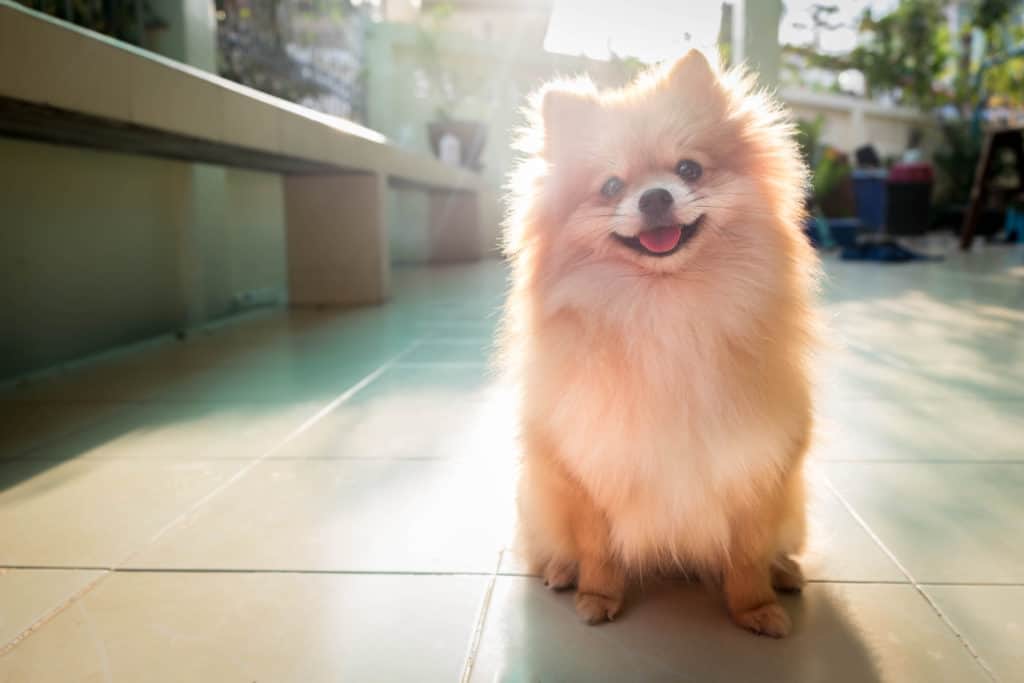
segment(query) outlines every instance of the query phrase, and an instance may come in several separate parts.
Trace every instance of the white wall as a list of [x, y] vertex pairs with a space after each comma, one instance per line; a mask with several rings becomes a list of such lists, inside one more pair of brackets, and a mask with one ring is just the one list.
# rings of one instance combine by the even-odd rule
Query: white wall
[[931, 154], [940, 141], [940, 132], [936, 121], [917, 110], [903, 107], [889, 107], [848, 96], [815, 93], [799, 89], [783, 89], [780, 94], [781, 99], [789, 106], [795, 117], [812, 120], [819, 115], [824, 116], [823, 142], [847, 152], [853, 152], [856, 148], [869, 142], [875, 146], [881, 156], [899, 155], [906, 149], [911, 130], [918, 127], [924, 134], [923, 147], [926, 155]]

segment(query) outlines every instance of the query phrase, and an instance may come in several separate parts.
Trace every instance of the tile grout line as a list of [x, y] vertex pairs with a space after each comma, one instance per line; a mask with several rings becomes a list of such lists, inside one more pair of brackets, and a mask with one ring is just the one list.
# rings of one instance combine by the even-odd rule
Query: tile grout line
[[437, 369], [441, 370], [450, 369], [476, 369], [488, 367], [489, 363], [482, 361], [410, 361], [406, 362], [398, 362], [395, 367], [413, 369]]
[[0, 648], [0, 656], [4, 656], [21, 642], [84, 596], [110, 575], [118, 572], [117, 567], [139, 553], [143, 548], [150, 547], [172, 528], [192, 514], [216, 495], [237, 481], [254, 467], [303, 434], [318, 421], [392, 367], [404, 356], [421, 344], [418, 338], [365, 377], [342, 393], [289, 433], [279, 442], [264, 453], [248, 463], [237, 472], [198, 500], [185, 511], [163, 527], [140, 548], [127, 554], [124, 558], [108, 567], [98, 570], [103, 572], [83, 587], [73, 592], [55, 607], [45, 613]]
[[[389, 456], [367, 455], [332, 455], [328, 456], [303, 456], [302, 461], [343, 461], [347, 462], [358, 461], [434, 462], [441, 461], [453, 461], [465, 456]], [[192, 463], [201, 462], [235, 462], [240, 463], [249, 462], [245, 457], [226, 456], [222, 457], [201, 455], [197, 456], [188, 456], [168, 455], [166, 456], [141, 456], [145, 461], [152, 462]], [[27, 455], [7, 458], [0, 457], [0, 464], [31, 462], [48, 463], [63, 463], [73, 459], [31, 457]], [[87, 462], [101, 462], [140, 461], [139, 455], [120, 455], [118, 456], [95, 456], [87, 458]], [[289, 461], [293, 458], [273, 455], [266, 459], [270, 460]]]
[[[1024, 465], [1024, 459], [1000, 460], [871, 459], [826, 459], [821, 459], [821, 463], [851, 464], [868, 466], [879, 465], [914, 465], [921, 464], [941, 466], [947, 465], [1008, 466]], [[464, 456], [435, 455], [431, 456], [329, 455], [325, 456], [303, 456], [304, 461], [402, 461], [421, 462], [445, 460], [454, 460]], [[162, 455], [158, 456], [143, 456], [146, 461], [189, 462], [249, 462], [245, 457], [197, 455], [193, 456]], [[56, 457], [34, 456], [35, 447], [30, 450], [17, 455], [0, 456], [0, 465], [10, 463], [33, 462], [58, 463], [69, 462], [68, 458]], [[92, 462], [140, 460], [138, 455], [117, 455], [115, 456], [91, 456], [87, 459]], [[290, 458], [272, 455], [267, 459], [290, 459]], [[55, 438], [73, 437], [77, 434], [70, 433]]]
[[912, 458], [869, 459], [859, 458], [821, 458], [819, 462], [826, 463], [854, 464], [861, 465], [886, 464], [917, 464], [940, 465], [1019, 465], [1024, 464], [1024, 459], [944, 459]]
[[336, 408], [371, 383], [397, 363], [400, 359], [418, 346], [421, 342], [417, 339], [365, 377], [332, 400], [290, 432], [275, 445], [256, 458], [247, 463], [233, 475], [203, 496], [186, 510], [164, 526], [140, 548], [130, 553], [114, 565], [114, 570], [139, 553], [143, 548], [151, 546], [172, 529], [191, 515], [217, 495], [239, 480], [256, 466], [269, 458], [299, 437]]
[[899, 561], [894, 552], [887, 547], [880, 538], [848, 501], [836, 488], [829, 477], [823, 473], [822, 478], [826, 486], [837, 498], [841, 504], [875, 543], [903, 574], [917, 593], [921, 596], [977, 663], [991, 681], [998, 683], [999, 679], [967, 639], [956, 627], [905, 566]]
[[[97, 565], [34, 565], [0, 564], [0, 571], [78, 572], [88, 571], [131, 574], [257, 574], [362, 576], [417, 576], [468, 577], [541, 578], [537, 575], [520, 571], [494, 571], [453, 570], [449, 571], [437, 570], [311, 569], [234, 567], [112, 567]], [[906, 580], [841, 579], [825, 578], [807, 578], [806, 583], [811, 584], [860, 585], [886, 585], [909, 586], [913, 584]], [[1024, 587], [1024, 582], [980, 582], [926, 581], [919, 584], [924, 587]]]
[[[993, 460], [905, 459], [834, 459], [824, 458], [820, 462], [828, 464], [851, 464], [868, 466], [879, 465], [913, 465], [922, 464], [942, 466], [947, 465], [976, 465], [1013, 466], [1024, 465], [1024, 459]], [[305, 461], [411, 461], [415, 462], [428, 461], [453, 460], [463, 456], [452, 456], [440, 455], [430, 456], [328, 455], [326, 456], [303, 456]], [[223, 462], [248, 462], [248, 458], [233, 456], [219, 456], [199, 455], [193, 456], [161, 455], [159, 456], [143, 456], [146, 461], [190, 462], [206, 462], [210, 461]], [[28, 451], [13, 455], [0, 455], [0, 465], [9, 463], [32, 462], [61, 463], [69, 461], [69, 458], [39, 456], [33, 455], [37, 448], [32, 446]], [[88, 461], [115, 461], [140, 460], [138, 455], [118, 455], [114, 456], [89, 456]], [[58, 439], [77, 436], [77, 431], [54, 437]], [[268, 459], [291, 459], [272, 454]], [[397, 364], [395, 368], [406, 367]]]
[[488, 615], [493, 593], [503, 560], [505, 552], [503, 547], [499, 552], [493, 571], [489, 577], [471, 635], [467, 653], [460, 678], [460, 683], [469, 683], [476, 660], [486, 620]]
[[112, 573], [135, 574], [261, 574], [306, 575], [369, 576], [447, 576], [460, 577], [469, 576], [492, 577], [493, 571], [389, 570], [300, 569], [276, 568], [208, 568], [186, 567], [125, 567], [115, 568], [99, 566], [72, 566], [9, 565], [0, 567], [0, 571], [50, 571], [54, 572], [75, 571], [100, 571]]
[[108, 569], [97, 569], [101, 574], [80, 588], [71, 592], [68, 596], [51, 609], [44, 612], [29, 625], [16, 635], [9, 641], [0, 647], [0, 657], [4, 656], [12, 650], [22, 641], [44, 626], [51, 620], [75, 603], [90, 591], [112, 572]]

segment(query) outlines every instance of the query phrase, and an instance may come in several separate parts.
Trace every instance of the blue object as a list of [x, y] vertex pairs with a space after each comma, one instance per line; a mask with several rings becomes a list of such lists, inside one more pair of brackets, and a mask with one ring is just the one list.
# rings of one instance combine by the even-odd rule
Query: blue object
[[832, 238], [829, 223], [821, 214], [816, 214], [812, 217], [815, 223], [819, 241], [821, 248], [829, 249], [836, 245], [835, 244]]
[[851, 247], [856, 246], [858, 237], [862, 230], [861, 220], [857, 218], [831, 218], [827, 220], [830, 234], [833, 241], [840, 247]]
[[813, 248], [820, 248], [822, 245], [822, 239], [818, 224], [818, 220], [812, 215], [808, 215], [805, 221], [804, 232]]
[[1021, 240], [1021, 236], [1024, 235], [1024, 212], [1014, 207], [1009, 207], [1006, 211], [1004, 230], [1004, 235], [1007, 242], [1015, 243]]
[[852, 172], [856, 211], [864, 229], [872, 231], [881, 231], [885, 225], [887, 208], [887, 171], [879, 169], [859, 169]]

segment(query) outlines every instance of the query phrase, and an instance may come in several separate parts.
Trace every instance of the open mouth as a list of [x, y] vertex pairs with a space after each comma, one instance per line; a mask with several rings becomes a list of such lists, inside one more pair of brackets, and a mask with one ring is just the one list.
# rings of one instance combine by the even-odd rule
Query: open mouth
[[690, 223], [662, 226], [643, 230], [634, 237], [626, 237], [614, 232], [612, 234], [621, 244], [639, 253], [656, 257], [664, 257], [675, 253], [697, 234], [704, 217], [703, 213]]

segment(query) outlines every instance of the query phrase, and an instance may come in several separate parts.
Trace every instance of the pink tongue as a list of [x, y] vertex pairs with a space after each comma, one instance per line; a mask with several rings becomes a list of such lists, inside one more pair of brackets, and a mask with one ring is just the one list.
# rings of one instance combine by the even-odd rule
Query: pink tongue
[[677, 226], [667, 226], [640, 232], [637, 237], [641, 244], [649, 251], [656, 253], [661, 253], [670, 251], [676, 247], [681, 237], [681, 228]]

